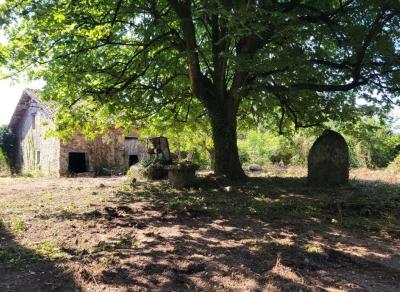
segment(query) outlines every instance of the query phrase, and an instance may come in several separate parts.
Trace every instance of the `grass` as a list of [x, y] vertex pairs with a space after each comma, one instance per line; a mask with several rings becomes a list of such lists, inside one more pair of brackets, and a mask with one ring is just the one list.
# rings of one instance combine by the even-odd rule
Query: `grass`
[[364, 231], [386, 231], [396, 235], [400, 235], [400, 194], [398, 186], [393, 186], [382, 184], [373, 185], [369, 184], [354, 182], [349, 185], [335, 188], [313, 188], [307, 185], [304, 179], [252, 179], [246, 186], [234, 188], [204, 189], [191, 189], [180, 191], [170, 188], [166, 185], [159, 187], [149, 187], [144, 191], [134, 193], [140, 196], [157, 200], [167, 208], [173, 211], [204, 212], [234, 216], [253, 216], [265, 221], [278, 220], [295, 221], [316, 219], [320, 222], [353, 230]]
[[8, 221], [0, 220], [0, 228], [4, 228], [10, 232], [13, 236], [17, 236], [21, 235], [21, 233], [27, 229], [27, 224], [22, 219], [16, 218], [16, 219], [12, 221]]
[[40, 255], [16, 244], [11, 244], [9, 245], [0, 245], [0, 262], [4, 263], [7, 268], [18, 270], [22, 270], [26, 268], [26, 266], [34, 262], [41, 260]]
[[34, 245], [34, 249], [37, 255], [41, 256], [42, 258], [50, 260], [54, 260], [61, 259], [65, 257], [65, 253], [62, 250], [61, 246], [55, 242], [50, 240], [45, 240]]
[[0, 245], [0, 262], [4, 264], [8, 268], [16, 270], [23, 270], [27, 268], [30, 264], [45, 260], [56, 260], [64, 258], [65, 254], [57, 244], [51, 241], [44, 241], [34, 245], [34, 247], [32, 250], [20, 245], [13, 243], [2, 245]]
[[[31, 271], [42, 276], [41, 270], [52, 271], [46, 281], [59, 281], [53, 272], [57, 266], [80, 275], [83, 266], [90, 276], [84, 284], [84, 289], [93, 291], [92, 280], [104, 285], [107, 291], [116, 288], [125, 289], [129, 279], [136, 280], [153, 278], [160, 279], [166, 275], [165, 281], [181, 281], [175, 278], [170, 279], [164, 271], [170, 269], [185, 275], [191, 265], [210, 265], [210, 272], [186, 274], [199, 279], [206, 275], [215, 275], [225, 283], [231, 281], [224, 271], [238, 271], [236, 289], [252, 276], [256, 282], [260, 274], [268, 278], [272, 275], [301, 275], [310, 286], [316, 277], [313, 268], [318, 267], [326, 268], [334, 283], [342, 283], [343, 273], [348, 277], [353, 277], [352, 269], [358, 271], [354, 279], [364, 279], [359, 270], [365, 267], [356, 261], [350, 263], [347, 258], [331, 256], [331, 252], [336, 249], [353, 257], [379, 262], [373, 266], [381, 268], [382, 261], [390, 267], [395, 260], [397, 239], [400, 234], [400, 194], [398, 185], [353, 179], [349, 185], [335, 188], [319, 188], [307, 186], [305, 178], [286, 177], [285, 173], [280, 177], [250, 178], [247, 184], [240, 186], [235, 185], [201, 184], [195, 188], [179, 190], [170, 187], [167, 182], [131, 182], [122, 178], [75, 179], [19, 178], [15, 181], [0, 178], [0, 213], [3, 223], [0, 227], [0, 265], [4, 272], [4, 280]], [[376, 275], [367, 274], [370, 279], [382, 282], [388, 280], [379, 276], [388, 274], [386, 270]], [[118, 216], [107, 217], [107, 207], [118, 211]], [[164, 283], [148, 281], [146, 285], [152, 289]], [[281, 287], [283, 280], [278, 277], [273, 279], [276, 286]], [[273, 265], [282, 257], [281, 265]], [[241, 266], [246, 273], [239, 274]], [[344, 287], [331, 284], [339, 290]], [[131, 212], [120, 211], [129, 207]], [[375, 237], [374, 242], [370, 242], [369, 237]], [[383, 254], [378, 260], [373, 257]], [[296, 283], [304, 284], [300, 278]], [[393, 280], [392, 287], [398, 285]], [[20, 274], [14, 270], [23, 270]], [[133, 290], [139, 286], [132, 285]]]
[[133, 247], [134, 245], [134, 240], [129, 236], [125, 236], [127, 237], [122, 237], [122, 238], [115, 242], [110, 242], [100, 241], [95, 248], [93, 252], [111, 251], [115, 250], [124, 249], [129, 249]]
[[23, 220], [19, 219], [17, 219], [14, 223], [14, 224], [12, 228], [13, 231], [16, 232], [21, 232], [25, 230], [26, 230], [27, 226], [25, 222]]
[[309, 244], [304, 247], [304, 248], [307, 253], [321, 253], [322, 251], [320, 247], [310, 244]]

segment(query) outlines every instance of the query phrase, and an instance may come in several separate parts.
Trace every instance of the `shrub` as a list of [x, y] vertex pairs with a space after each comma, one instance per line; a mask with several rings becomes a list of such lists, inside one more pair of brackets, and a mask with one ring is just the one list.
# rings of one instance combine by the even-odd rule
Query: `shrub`
[[143, 160], [139, 163], [130, 167], [127, 173], [127, 176], [132, 179], [148, 179], [155, 180], [162, 179], [166, 178], [167, 174], [167, 170], [164, 168], [168, 161], [161, 159], [151, 159], [147, 160]]
[[383, 123], [375, 119], [368, 118], [360, 121], [358, 123], [352, 124], [350, 128], [344, 128], [338, 132], [343, 132], [344, 132], [346, 140], [349, 145], [350, 155], [350, 165], [353, 167], [358, 167], [379, 168], [386, 167], [400, 152], [400, 135], [392, 132], [388, 123]]
[[400, 174], [400, 155], [398, 155], [389, 165], [387, 168], [387, 171], [398, 174]]
[[[288, 164], [303, 166], [307, 165], [307, 159], [310, 148], [323, 129], [317, 128], [315, 129], [301, 129], [293, 134], [285, 136], [281, 136], [277, 133], [260, 129], [247, 131], [241, 134], [242, 139], [238, 140], [238, 145], [240, 158], [243, 164], [265, 164], [282, 162]], [[344, 135], [349, 147], [350, 167], [360, 167], [377, 168], [386, 167], [396, 156], [400, 154], [400, 135], [392, 132], [388, 123], [382, 123], [375, 119], [369, 118], [360, 121], [347, 127], [333, 123], [325, 125]]]
[[4, 167], [8, 168], [11, 172], [15, 172], [16, 157], [17, 147], [17, 142], [16, 137], [12, 130], [6, 126], [0, 126], [0, 172], [2, 167], [4, 168]]
[[6, 175], [10, 174], [10, 169], [6, 158], [1, 149], [0, 150], [0, 175]]
[[249, 164], [255, 163], [260, 164], [278, 163], [282, 161], [283, 163], [288, 164], [293, 154], [293, 150], [290, 146], [290, 142], [286, 137], [273, 134], [273, 133], [266, 131], [252, 130], [245, 134], [245, 138], [238, 141], [239, 155], [242, 163]]

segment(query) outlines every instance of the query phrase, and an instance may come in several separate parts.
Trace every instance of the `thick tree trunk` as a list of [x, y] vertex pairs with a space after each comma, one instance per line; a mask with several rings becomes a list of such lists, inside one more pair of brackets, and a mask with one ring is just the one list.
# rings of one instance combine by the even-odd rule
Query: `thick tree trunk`
[[237, 143], [237, 131], [236, 114], [232, 107], [229, 106], [219, 107], [219, 110], [210, 110], [210, 118], [212, 129], [212, 133], [214, 145], [215, 157], [215, 165], [214, 170], [216, 175], [226, 175], [229, 179], [237, 181], [243, 181], [247, 178], [240, 164]]

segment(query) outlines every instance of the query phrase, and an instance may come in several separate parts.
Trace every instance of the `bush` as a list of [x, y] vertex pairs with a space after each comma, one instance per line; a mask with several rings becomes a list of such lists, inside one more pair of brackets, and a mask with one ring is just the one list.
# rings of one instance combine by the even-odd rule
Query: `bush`
[[0, 150], [0, 175], [9, 175], [10, 173], [10, 168], [8, 164], [7, 160], [1, 149]]
[[144, 179], [157, 180], [166, 178], [168, 173], [165, 167], [166, 163], [167, 165], [167, 160], [157, 159], [151, 159], [149, 160], [143, 160], [137, 164], [130, 167], [127, 173], [127, 176], [132, 179]]
[[[309, 150], [323, 128], [317, 129], [302, 129], [290, 136], [281, 136], [274, 132], [260, 130], [252, 130], [241, 134], [242, 139], [238, 140], [239, 155], [242, 163], [246, 165], [251, 164], [258, 164], [281, 163], [302, 166], [306, 166]], [[347, 128], [333, 123], [327, 124], [327, 126], [343, 134], [349, 147], [350, 166], [355, 168], [358, 167], [379, 168], [386, 167], [396, 156], [400, 154], [400, 135], [392, 133], [389, 124], [382, 123], [374, 119], [365, 119], [353, 124]]]
[[388, 171], [392, 173], [400, 174], [400, 155], [398, 155], [389, 165], [387, 168], [387, 172]]
[[16, 157], [17, 149], [17, 142], [16, 137], [12, 130], [6, 126], [0, 126], [0, 172], [2, 167], [10, 170], [11, 172], [15, 172]]
[[245, 138], [238, 141], [239, 155], [242, 163], [247, 164], [260, 164], [262, 165], [272, 163], [278, 163], [282, 161], [285, 164], [289, 164], [294, 153], [288, 138], [270, 133], [272, 132], [253, 130], [245, 134]]

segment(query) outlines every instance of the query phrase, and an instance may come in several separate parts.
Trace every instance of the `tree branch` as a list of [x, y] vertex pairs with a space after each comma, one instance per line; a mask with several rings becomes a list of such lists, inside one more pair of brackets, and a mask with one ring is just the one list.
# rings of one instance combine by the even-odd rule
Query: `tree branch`
[[196, 34], [191, 9], [191, 0], [185, 0], [180, 1], [176, 0], [168, 0], [168, 2], [179, 18], [185, 44], [185, 48], [187, 56], [189, 69], [189, 78], [193, 94], [197, 97], [208, 107], [215, 99], [215, 95], [213, 91], [213, 87], [211, 81], [201, 73], [197, 48]]

